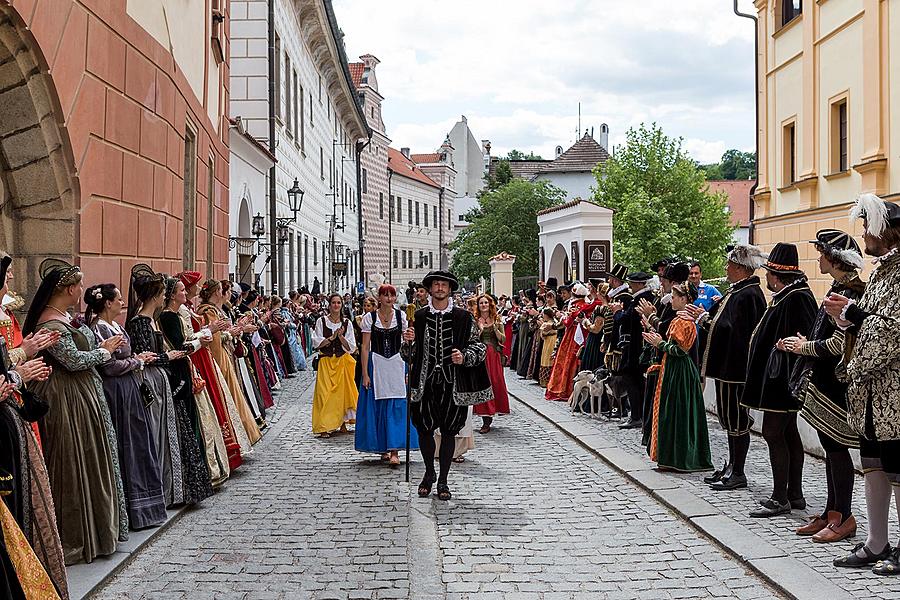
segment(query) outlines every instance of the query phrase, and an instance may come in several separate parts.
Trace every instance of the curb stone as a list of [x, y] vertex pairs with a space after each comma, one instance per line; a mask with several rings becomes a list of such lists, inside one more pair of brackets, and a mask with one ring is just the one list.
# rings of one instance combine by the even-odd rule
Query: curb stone
[[796, 600], [819, 600], [824, 597], [833, 600], [857, 600], [855, 597], [800, 561], [787, 555], [721, 512], [696, 494], [679, 487], [677, 481], [654, 469], [646, 459], [617, 447], [594, 428], [588, 428], [584, 421], [573, 415], [558, 419], [548, 411], [550, 401], [541, 399], [537, 402], [521, 397], [510, 389], [509, 395], [535, 412], [656, 499], [713, 541], [723, 549], [786, 596]]

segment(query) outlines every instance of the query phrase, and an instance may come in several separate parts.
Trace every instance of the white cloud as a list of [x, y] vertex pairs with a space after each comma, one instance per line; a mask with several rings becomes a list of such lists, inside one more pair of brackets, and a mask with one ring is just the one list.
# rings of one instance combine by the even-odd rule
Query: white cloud
[[[513, 147], [550, 156], [558, 143], [566, 147], [575, 139], [578, 101], [582, 102], [582, 128], [608, 123], [614, 144], [628, 127], [656, 120], [669, 135], [686, 138], [685, 146], [699, 161], [708, 162], [730, 146], [744, 148], [753, 144], [753, 28], [750, 21], [735, 16], [728, 0], [643, 0], [634, 3], [615, 0], [578, 0], [560, 3], [531, 0], [496, 2], [470, 0], [401, 2], [396, 0], [335, 0], [335, 8], [350, 57], [371, 52], [382, 61], [377, 70], [388, 132], [395, 146], [411, 146], [415, 152], [435, 149], [460, 115], [465, 113], [477, 138], [491, 139], [496, 155]], [[752, 2], [741, 0], [741, 8], [752, 12]]]

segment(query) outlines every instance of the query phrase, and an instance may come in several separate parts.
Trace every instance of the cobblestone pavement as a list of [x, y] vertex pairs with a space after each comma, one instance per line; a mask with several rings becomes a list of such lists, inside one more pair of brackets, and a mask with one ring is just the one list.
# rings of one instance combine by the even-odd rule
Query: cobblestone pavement
[[[824, 461], [807, 455], [804, 467], [804, 493], [808, 503], [808, 509], [772, 519], [754, 519], [747, 516], [759, 499], [767, 498], [771, 492], [771, 471], [766, 444], [761, 437], [754, 435], [746, 466], [749, 482], [748, 489], [729, 492], [715, 492], [702, 482], [702, 476], [667, 472], [665, 476], [679, 479], [682, 487], [710, 503], [725, 515], [733, 519], [780, 550], [799, 559], [857, 598], [900, 598], [900, 578], [888, 578], [875, 576], [868, 570], [837, 569], [832, 566], [833, 559], [849, 552], [856, 543], [866, 540], [866, 519], [864, 484], [861, 476], [857, 477], [854, 493], [853, 512], [859, 524], [857, 538], [839, 544], [817, 544], [806, 538], [795, 536], [793, 529], [806, 522], [807, 518], [822, 511], [826, 498]], [[619, 430], [615, 422], [585, 417], [583, 422], [594, 426], [607, 438], [613, 440], [623, 449], [650, 462], [640, 441], [640, 433], [635, 430]], [[709, 435], [714, 465], [720, 465], [727, 457], [727, 439], [716, 418], [708, 414]], [[510, 391], [520, 397], [543, 398], [543, 390], [533, 383], [521, 380], [514, 374], [507, 374]], [[899, 539], [892, 506], [890, 541]], [[569, 416], [570, 412], [565, 403], [555, 403], [560, 418]]]
[[[217, 495], [173, 524], [93, 597], [100, 599], [179, 598], [201, 599], [330, 598], [566, 599], [573, 598], [773, 598], [779, 595], [633, 484], [525, 406], [514, 402], [512, 415], [497, 419], [494, 431], [477, 439], [478, 446], [450, 476], [454, 497], [450, 503], [414, 498], [415, 490], [402, 482], [403, 469], [392, 470], [353, 452], [351, 436], [318, 441], [310, 434], [311, 378], [290, 381], [281, 396], [277, 420], [251, 457]], [[421, 572], [435, 574], [437, 590], [422, 584]], [[414, 485], [422, 475], [422, 466], [419, 459], [413, 465]], [[429, 564], [429, 549], [441, 573]]]

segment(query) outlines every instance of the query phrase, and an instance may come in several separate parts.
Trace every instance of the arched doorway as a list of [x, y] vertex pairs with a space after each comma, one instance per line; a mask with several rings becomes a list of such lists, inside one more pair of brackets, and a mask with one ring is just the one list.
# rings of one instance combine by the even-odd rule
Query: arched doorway
[[0, 91], [0, 135], [0, 247], [14, 257], [17, 280], [17, 291], [30, 298], [38, 283], [38, 266], [45, 257], [56, 257], [71, 261], [76, 253], [76, 231], [77, 185], [71, 152], [62, 123], [63, 119], [56, 91], [40, 49], [14, 8], [0, 5]]
[[557, 244], [552, 252], [547, 272], [548, 278], [555, 278], [560, 285], [568, 281], [570, 272], [569, 263], [569, 259], [563, 244]]
[[244, 183], [238, 215], [238, 238], [236, 242], [237, 255], [235, 281], [248, 283], [252, 286], [255, 280], [254, 263], [256, 257], [253, 253], [255, 249], [255, 242], [251, 237], [252, 233], [250, 211], [251, 204], [249, 187]]

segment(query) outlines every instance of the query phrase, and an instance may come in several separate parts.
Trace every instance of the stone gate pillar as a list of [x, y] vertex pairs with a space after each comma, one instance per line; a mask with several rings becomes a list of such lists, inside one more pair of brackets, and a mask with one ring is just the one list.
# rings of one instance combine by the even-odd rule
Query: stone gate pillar
[[513, 292], [513, 268], [516, 258], [516, 256], [504, 252], [491, 258], [489, 263], [491, 267], [491, 293], [498, 297], [502, 295], [511, 296]]

